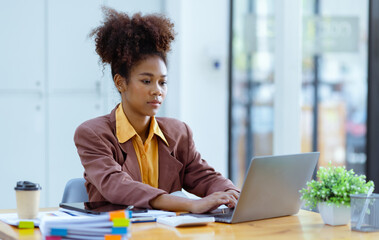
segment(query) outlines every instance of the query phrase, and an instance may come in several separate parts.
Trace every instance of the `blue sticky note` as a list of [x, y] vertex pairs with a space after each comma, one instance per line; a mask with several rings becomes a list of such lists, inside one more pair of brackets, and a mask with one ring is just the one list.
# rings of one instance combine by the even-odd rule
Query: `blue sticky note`
[[50, 235], [55, 236], [67, 236], [67, 229], [52, 228], [50, 234]]
[[127, 234], [127, 228], [125, 227], [112, 227], [112, 232], [110, 233], [115, 234]]

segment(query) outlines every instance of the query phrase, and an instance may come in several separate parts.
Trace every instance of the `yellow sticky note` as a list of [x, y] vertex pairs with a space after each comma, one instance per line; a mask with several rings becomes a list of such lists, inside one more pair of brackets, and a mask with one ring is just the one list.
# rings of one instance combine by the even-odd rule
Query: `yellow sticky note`
[[21, 229], [18, 231], [20, 236], [33, 236], [34, 234], [34, 228], [32, 229]]

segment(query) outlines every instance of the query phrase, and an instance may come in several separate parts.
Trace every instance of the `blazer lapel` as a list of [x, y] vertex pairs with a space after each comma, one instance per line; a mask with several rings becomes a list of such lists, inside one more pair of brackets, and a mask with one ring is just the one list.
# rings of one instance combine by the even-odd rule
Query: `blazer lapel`
[[123, 152], [126, 154], [125, 161], [122, 166], [125, 167], [128, 173], [134, 180], [142, 182], [142, 179], [139, 166], [138, 161], [133, 145], [131, 138], [130, 140], [125, 142], [126, 143], [119, 143], [119, 145]]
[[175, 179], [177, 178], [178, 174], [183, 167], [183, 164], [176, 159], [173, 155], [174, 145], [175, 147], [176, 143], [168, 134], [164, 133], [166, 139], [169, 145], [168, 147], [163, 140], [158, 137], [159, 165], [159, 188], [169, 192], [176, 188], [181, 188], [179, 184], [176, 186], [173, 185]]
[[[131, 179], [142, 182], [142, 179], [138, 162], [137, 157], [132, 143], [132, 139], [123, 143], [118, 142], [119, 146], [125, 155], [125, 159], [120, 159], [119, 163], [122, 165], [123, 171], [125, 168], [126, 172], [133, 178]], [[112, 129], [113, 133], [117, 140], [116, 133], [116, 121], [115, 114], [117, 107], [118, 109], [119, 104], [117, 104], [117, 105], [112, 111], [109, 116]], [[120, 156], [120, 158], [124, 158], [124, 156]]]

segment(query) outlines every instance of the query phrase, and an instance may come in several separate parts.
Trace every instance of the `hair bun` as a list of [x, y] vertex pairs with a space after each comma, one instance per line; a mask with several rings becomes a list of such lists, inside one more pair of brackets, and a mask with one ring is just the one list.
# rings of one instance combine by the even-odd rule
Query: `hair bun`
[[[103, 64], [110, 63], [112, 68], [112, 73], [127, 74], [133, 64], [145, 56], [155, 54], [161, 56], [166, 63], [166, 54], [170, 49], [170, 43], [175, 39], [174, 25], [169, 19], [162, 15], [158, 14], [151, 14], [143, 16], [141, 13], [136, 13], [131, 18], [125, 13], [120, 12], [108, 7], [101, 7], [105, 17], [104, 22], [90, 33], [90, 36], [95, 38], [96, 51], [100, 57]], [[123, 68], [126, 69], [124, 73]]]

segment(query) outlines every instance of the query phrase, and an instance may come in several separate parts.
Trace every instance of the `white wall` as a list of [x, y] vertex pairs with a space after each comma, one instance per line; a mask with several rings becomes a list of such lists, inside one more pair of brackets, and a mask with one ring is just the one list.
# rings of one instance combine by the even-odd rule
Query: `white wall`
[[[194, 134], [194, 139], [198, 150], [209, 164], [225, 176], [227, 172], [227, 150], [228, 89], [227, 68], [228, 44], [229, 0], [185, 0], [181, 1], [173, 0], [166, 0], [166, 14], [174, 21], [176, 30], [178, 34], [169, 63], [169, 91], [166, 104], [165, 115], [175, 117], [189, 124]], [[219, 69], [213, 66], [215, 60], [220, 62]]]

